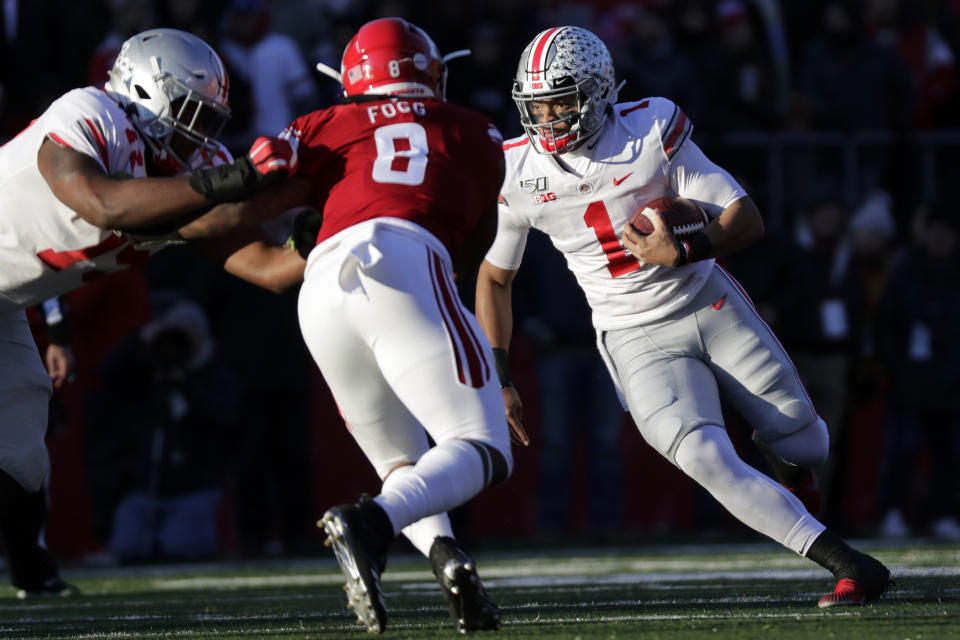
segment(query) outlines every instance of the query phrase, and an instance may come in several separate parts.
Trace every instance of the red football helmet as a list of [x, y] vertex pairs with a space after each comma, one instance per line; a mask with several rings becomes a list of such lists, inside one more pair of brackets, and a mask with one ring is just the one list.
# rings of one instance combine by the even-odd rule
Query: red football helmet
[[354, 98], [365, 95], [444, 98], [446, 70], [444, 62], [434, 42], [422, 29], [400, 18], [383, 18], [366, 23], [349, 42], [343, 55], [340, 73], [344, 98]]

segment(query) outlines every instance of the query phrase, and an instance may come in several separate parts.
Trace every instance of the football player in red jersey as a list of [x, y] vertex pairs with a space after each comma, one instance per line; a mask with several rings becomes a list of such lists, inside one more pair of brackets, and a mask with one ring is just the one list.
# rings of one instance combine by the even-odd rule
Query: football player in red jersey
[[399, 18], [383, 18], [363, 25], [346, 47], [338, 77], [342, 84], [344, 104], [312, 112], [294, 120], [280, 137], [289, 139], [300, 160], [292, 180], [307, 174], [315, 181], [315, 199], [308, 203], [323, 213], [323, 222], [309, 256], [299, 300], [299, 315], [304, 340], [331, 390], [347, 426], [383, 481], [379, 495], [328, 509], [321, 521], [346, 578], [349, 604], [370, 631], [383, 631], [387, 612], [379, 582], [390, 541], [402, 531], [431, 562], [459, 631], [498, 628], [499, 612], [483, 589], [472, 560], [455, 542], [446, 512], [510, 476], [512, 462], [509, 437], [490, 347], [475, 319], [456, 296], [455, 275], [473, 272], [492, 240], [496, 226], [496, 200], [502, 178], [502, 137], [487, 117], [444, 101], [445, 61], [426, 32]]
[[[288, 142], [264, 138], [247, 155], [233, 162], [215, 139], [229, 114], [226, 71], [213, 48], [192, 34], [170, 29], [153, 29], [133, 36], [123, 46], [106, 87], [77, 88], [61, 96], [25, 130], [0, 149], [0, 424], [0, 532], [7, 547], [11, 579], [20, 597], [73, 594], [76, 590], [63, 581], [41, 542], [46, 513], [44, 487], [50, 466], [44, 440], [51, 388], [23, 309], [79, 287], [97, 277], [136, 265], [173, 240], [156, 225], [175, 225], [220, 203], [240, 199], [267, 183], [268, 174], [287, 171], [294, 159]], [[248, 236], [248, 229], [215, 249], [228, 270], [263, 286], [283, 288], [300, 281], [304, 262], [294, 253]], [[116, 230], [130, 230], [134, 238], [147, 233], [154, 241], [137, 247]], [[242, 204], [223, 205], [242, 211]]]
[[[879, 598], [888, 587], [890, 572], [881, 562], [848, 546], [813, 516], [820, 498], [809, 467], [823, 463], [828, 453], [828, 433], [798, 377], [793, 363], [738, 285], [714, 260], [757, 241], [765, 232], [757, 207], [731, 176], [708, 159], [691, 139], [692, 125], [678, 105], [661, 97], [620, 104], [611, 55], [602, 41], [586, 29], [562, 25], [539, 33], [522, 53], [512, 92], [527, 135], [505, 142], [506, 176], [500, 202], [497, 236], [479, 271], [476, 312], [495, 349], [510, 426], [524, 439], [520, 400], [507, 375], [507, 353], [512, 329], [511, 288], [531, 227], [545, 232], [565, 257], [592, 306], [598, 346], [624, 403], [646, 441], [690, 477], [706, 488], [728, 511], [750, 527], [828, 569], [839, 579], [834, 592], [819, 599], [819, 607], [859, 604]], [[703, 230], [677, 241], [659, 214], [651, 215], [654, 231], [641, 235], [627, 221], [646, 203], [668, 194], [689, 198], [701, 205], [711, 218]], [[756, 440], [782, 485], [740, 460], [724, 427], [720, 393], [755, 427]]]

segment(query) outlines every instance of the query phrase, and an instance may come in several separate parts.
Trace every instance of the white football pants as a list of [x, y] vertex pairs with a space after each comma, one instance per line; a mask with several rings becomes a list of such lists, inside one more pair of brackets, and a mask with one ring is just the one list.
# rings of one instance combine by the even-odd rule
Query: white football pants
[[[473, 497], [486, 486], [503, 481], [511, 471], [510, 439], [489, 343], [475, 319], [460, 302], [453, 282], [449, 256], [440, 241], [417, 225], [394, 218], [380, 218], [358, 224], [321, 243], [310, 253], [299, 298], [299, 318], [304, 339], [331, 391], [351, 433], [382, 479], [398, 465], [415, 461], [412, 471], [405, 471], [376, 499], [386, 510], [397, 531], [426, 516], [452, 509]], [[429, 449], [427, 432], [437, 445]]]
[[[601, 332], [598, 347], [644, 439], [673, 463], [677, 446], [686, 435], [702, 425], [724, 425], [720, 399], [721, 393], [757, 431], [761, 439], [777, 450], [777, 442], [819, 423], [819, 418], [789, 356], [736, 281], [719, 266], [715, 266], [702, 288], [687, 305], [664, 318], [642, 326]], [[812, 447], [811, 455], [821, 464], [828, 448], [828, 442], [813, 442], [808, 439], [804, 444]], [[810, 429], [807, 433], [827, 438], [827, 430]], [[791, 462], [803, 463], [802, 456], [793, 455]]]

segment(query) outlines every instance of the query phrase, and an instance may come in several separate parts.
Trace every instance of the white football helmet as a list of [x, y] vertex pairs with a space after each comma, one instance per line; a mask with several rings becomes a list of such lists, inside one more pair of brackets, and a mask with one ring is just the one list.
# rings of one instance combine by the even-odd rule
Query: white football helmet
[[[564, 26], [548, 29], [538, 34], [522, 53], [513, 86], [512, 96], [521, 114], [521, 122], [535, 149], [540, 153], [557, 154], [572, 150], [601, 130], [607, 112], [616, 101], [619, 88], [616, 84], [612, 58], [605, 44], [590, 31], [577, 26]], [[552, 122], [538, 123], [531, 109], [531, 103], [538, 100], [562, 98], [568, 96], [576, 96], [578, 108]], [[566, 121], [571, 127], [567, 133], [556, 132], [553, 126]]]
[[[215, 51], [205, 42], [193, 34], [170, 28], [146, 30], [125, 41], [109, 74], [105, 90], [120, 103], [159, 161], [171, 157], [186, 169], [194, 170], [212, 158], [218, 148], [215, 140], [230, 116], [228, 101], [229, 82], [225, 66]], [[182, 135], [194, 144], [190, 157], [181, 159], [171, 146], [174, 134]]]

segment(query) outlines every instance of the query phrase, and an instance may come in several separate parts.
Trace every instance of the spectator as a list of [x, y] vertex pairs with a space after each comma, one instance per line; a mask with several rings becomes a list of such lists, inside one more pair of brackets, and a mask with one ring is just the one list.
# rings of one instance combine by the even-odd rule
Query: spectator
[[[217, 274], [218, 289], [209, 298], [216, 310], [215, 319], [218, 339], [224, 349], [225, 359], [236, 374], [239, 392], [239, 410], [236, 426], [237, 436], [232, 439], [237, 533], [244, 552], [255, 555], [304, 552], [309, 548], [316, 521], [313, 502], [309, 440], [309, 396], [312, 368], [297, 320], [297, 290], [278, 295], [261, 290], [237, 279]], [[250, 341], [250, 326], [258, 327], [258, 340]]]
[[[708, 117], [703, 126], [714, 131], [731, 130], [773, 129], [781, 125], [785, 100], [779, 75], [758, 19], [742, 0], [725, 0], [716, 6], [717, 43], [705, 63], [703, 77], [707, 85], [707, 94], [714, 97], [703, 114]], [[717, 100], [716, 96], [723, 96], [723, 100]]]
[[[960, 343], [956, 331], [956, 319], [960, 313], [960, 302], [954, 293], [960, 289], [960, 264], [957, 257], [960, 222], [954, 210], [931, 205], [917, 220], [917, 240], [893, 270], [879, 309], [876, 331], [878, 351], [889, 379], [879, 502], [883, 517], [880, 533], [887, 537], [902, 537], [928, 519], [933, 535], [960, 541], [960, 524], [957, 519], [960, 488], [956, 471], [960, 462], [960, 396], [956, 393], [960, 380]], [[910, 503], [918, 488], [915, 482], [919, 453], [925, 449], [929, 452], [930, 488], [929, 502], [923, 511]]]
[[888, 47], [866, 36], [863, 18], [857, 4], [849, 0], [827, 0], [822, 9], [822, 33], [806, 46], [800, 65], [798, 87], [804, 106], [807, 127], [832, 130], [845, 129], [904, 129], [913, 122], [917, 94], [914, 79], [905, 59], [895, 48]]
[[205, 313], [198, 304], [184, 300], [175, 304], [155, 320], [121, 341], [104, 358], [100, 367], [102, 409], [96, 421], [100, 458], [92, 463], [113, 466], [115, 486], [124, 488], [114, 512], [110, 546], [119, 561], [165, 558], [195, 558], [213, 555], [218, 549], [217, 509], [220, 501], [225, 458], [221, 453], [228, 439], [228, 429], [234, 425], [237, 393], [233, 377], [217, 355]]
[[106, 12], [99, 3], [67, 2], [59, 0], [32, 0], [19, 2], [4, 2], [0, 17], [0, 109], [3, 117], [0, 138], [4, 140], [17, 134], [65, 90], [85, 83], [87, 55], [93, 48], [102, 33], [101, 25], [107, 22]]
[[226, 0], [161, 0], [157, 8], [157, 12], [161, 23], [169, 27], [187, 31], [209, 42], [215, 41], [217, 24], [223, 11]]
[[263, 0], [231, 0], [223, 19], [224, 39], [219, 43], [232, 79], [231, 92], [233, 115], [228, 131], [230, 148], [247, 148], [256, 137], [263, 135], [277, 135], [296, 115], [316, 108], [317, 89], [312, 75], [295, 41], [285, 35], [270, 31], [270, 12]]
[[881, 1], [873, 0], [866, 3], [865, 16], [868, 31], [877, 42], [900, 52], [908, 63], [918, 90], [914, 124], [920, 127], [942, 126], [944, 122], [954, 122], [954, 116], [948, 111], [953, 105], [956, 83], [955, 55], [941, 33], [936, 21], [935, 8], [937, 3], [927, 2]]
[[617, 40], [620, 50], [612, 54], [617, 58], [633, 60], [625, 76], [626, 83], [637, 95], [666, 97], [680, 104], [684, 104], [691, 119], [705, 118], [703, 87], [705, 78], [697, 67], [696, 62], [685, 50], [678, 47], [670, 25], [666, 5], [659, 3], [651, 3], [647, 6], [620, 5], [616, 15], [620, 24], [621, 37]]
[[111, 69], [123, 43], [133, 35], [153, 26], [155, 21], [153, 3], [136, 0], [109, 0], [106, 2], [110, 16], [110, 28], [106, 35], [96, 47], [89, 59], [87, 74], [87, 81], [90, 85], [100, 87], [108, 81], [108, 73]]
[[[808, 391], [829, 428], [832, 451], [826, 462], [818, 468], [818, 475], [824, 496], [821, 517], [835, 526], [843, 526], [842, 495], [836, 472], [843, 456], [850, 404], [851, 385], [855, 376], [865, 329], [863, 323], [867, 293], [860, 266], [872, 250], [866, 234], [892, 232], [893, 219], [889, 209], [889, 199], [879, 195], [870, 199], [853, 215], [842, 196], [839, 183], [832, 178], [823, 178], [811, 189], [801, 217], [797, 240], [799, 247], [789, 288], [792, 300], [802, 300], [803, 304], [793, 306], [784, 317], [781, 336], [793, 356], [795, 363]], [[856, 250], [853, 240], [855, 228], [857, 241]]]

